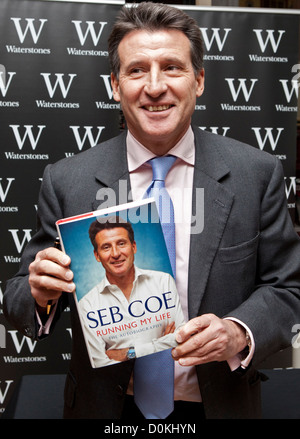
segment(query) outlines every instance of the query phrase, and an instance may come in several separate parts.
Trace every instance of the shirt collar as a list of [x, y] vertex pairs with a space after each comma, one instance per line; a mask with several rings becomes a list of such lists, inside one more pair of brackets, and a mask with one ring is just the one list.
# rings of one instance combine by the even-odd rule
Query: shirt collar
[[[100, 295], [101, 293], [105, 293], [106, 289], [108, 289], [108, 291], [112, 288], [116, 287], [116, 285], [112, 285], [108, 280], [106, 274], [105, 277], [103, 279], [103, 283], [101, 287], [103, 289], [100, 291]], [[135, 269], [135, 273], [134, 284], [135, 284], [138, 278], [142, 276], [146, 276], [146, 272], [142, 270], [135, 265], [134, 267]]]
[[[127, 136], [127, 148], [128, 166], [129, 172], [133, 172], [149, 160], [155, 156], [153, 153], [136, 140], [129, 130]], [[179, 158], [188, 164], [194, 166], [195, 157], [194, 134], [191, 125], [180, 141], [167, 153], [175, 156]]]

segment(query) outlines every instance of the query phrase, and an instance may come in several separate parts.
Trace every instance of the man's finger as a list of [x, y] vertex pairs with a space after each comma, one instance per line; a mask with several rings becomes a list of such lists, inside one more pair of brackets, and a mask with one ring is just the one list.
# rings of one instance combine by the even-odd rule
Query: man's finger
[[190, 320], [182, 327], [181, 327], [176, 336], [176, 340], [178, 343], [182, 343], [189, 339], [191, 336], [202, 331], [204, 329], [210, 325], [211, 321], [209, 314], [205, 314], [205, 315], [200, 316]]
[[36, 258], [36, 260], [49, 260], [55, 262], [60, 265], [64, 266], [68, 266], [69, 265], [71, 261], [70, 257], [60, 250], [53, 247], [49, 247], [49, 248], [44, 249], [37, 253]]

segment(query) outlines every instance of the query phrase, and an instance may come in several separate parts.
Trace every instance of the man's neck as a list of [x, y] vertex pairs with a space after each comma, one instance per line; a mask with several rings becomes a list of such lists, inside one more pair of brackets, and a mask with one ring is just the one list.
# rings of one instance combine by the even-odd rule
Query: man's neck
[[107, 273], [107, 278], [110, 284], [112, 285], [116, 285], [123, 293], [127, 300], [129, 300], [132, 291], [134, 279], [135, 279], [135, 271], [133, 266], [131, 271], [123, 276], [118, 277], [114, 276], [113, 277], [108, 274]]
[[189, 131], [190, 126], [188, 126], [187, 129], [182, 135], [175, 139], [169, 140], [167, 136], [166, 138], [160, 137], [160, 138], [156, 140], [152, 138], [147, 141], [147, 139], [140, 139], [136, 136], [129, 130], [130, 133], [133, 138], [143, 147], [147, 149], [157, 156], [161, 156], [165, 155], [184, 138], [187, 133], [188, 129]]

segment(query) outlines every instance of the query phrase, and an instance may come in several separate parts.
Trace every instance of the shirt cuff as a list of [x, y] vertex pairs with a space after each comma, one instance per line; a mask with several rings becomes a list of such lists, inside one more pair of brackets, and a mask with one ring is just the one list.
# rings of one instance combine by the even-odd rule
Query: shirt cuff
[[241, 353], [239, 353], [233, 357], [227, 360], [229, 366], [232, 372], [240, 367], [245, 370], [249, 365], [253, 357], [255, 349], [255, 344], [253, 335], [251, 331], [248, 327], [248, 326], [238, 319], [237, 319], [233, 317], [226, 317], [225, 319], [231, 320], [236, 322], [245, 328], [245, 329], [249, 335], [251, 342], [251, 347], [247, 356], [244, 359]]
[[36, 314], [37, 321], [39, 325], [38, 333], [38, 337], [42, 337], [44, 335], [49, 335], [50, 331], [50, 329], [56, 310], [58, 301], [56, 301], [52, 306], [50, 314], [46, 322], [43, 325], [41, 318], [37, 309], [35, 310]]

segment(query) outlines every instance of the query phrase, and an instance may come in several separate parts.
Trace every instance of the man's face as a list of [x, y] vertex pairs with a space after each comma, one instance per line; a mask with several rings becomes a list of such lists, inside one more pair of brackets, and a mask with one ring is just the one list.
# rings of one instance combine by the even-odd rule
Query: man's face
[[118, 80], [112, 73], [112, 85], [115, 100], [121, 102], [122, 109], [129, 129], [137, 140], [157, 155], [162, 155], [169, 151], [180, 139], [184, 135], [190, 124], [195, 107], [196, 98], [202, 95], [204, 88], [204, 73], [203, 69], [196, 78], [192, 65], [190, 51], [190, 43], [188, 39], [181, 31], [173, 30], [161, 30], [153, 32], [138, 30], [131, 32], [124, 37], [119, 45], [120, 69]]
[[114, 283], [115, 279], [125, 276], [132, 272], [134, 269], [134, 255], [136, 252], [136, 242], [131, 243], [128, 234], [127, 230], [121, 227], [109, 229], [98, 232], [95, 239], [97, 244], [97, 251], [94, 252], [97, 262], [101, 262], [106, 272], [107, 277], [110, 283]]

